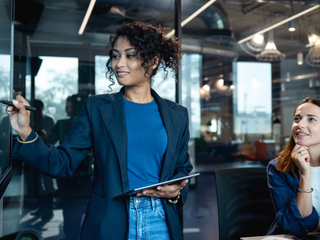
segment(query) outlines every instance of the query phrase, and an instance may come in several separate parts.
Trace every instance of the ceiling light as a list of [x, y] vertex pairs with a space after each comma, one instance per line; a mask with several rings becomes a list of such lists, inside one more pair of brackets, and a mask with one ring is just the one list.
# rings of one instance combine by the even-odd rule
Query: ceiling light
[[265, 47], [264, 36], [263, 34], [256, 34], [251, 40], [244, 42], [246, 43], [240, 44], [239, 44], [243, 51], [249, 55], [254, 57], [259, 53], [264, 50]]
[[80, 35], [82, 35], [90, 17], [93, 9], [96, 2], [96, 0], [91, 0], [86, 13], [83, 20], [78, 33]]
[[290, 82], [290, 78], [291, 76], [290, 72], [287, 72], [286, 75], [286, 81], [289, 82]]
[[281, 53], [277, 48], [274, 41], [273, 35], [273, 31], [270, 31], [269, 33], [268, 42], [266, 45], [265, 49], [259, 54], [256, 55], [256, 59], [260, 61], [269, 61], [267, 62], [276, 61], [282, 59], [285, 57], [285, 54]]
[[256, 34], [253, 38], [252, 40], [257, 44], [263, 44], [264, 42], [264, 35], [262, 34]]
[[309, 34], [308, 41], [313, 44], [316, 42], [316, 41], [318, 37], [314, 34], [310, 35]]
[[314, 67], [320, 67], [320, 39], [318, 39], [314, 44], [314, 46], [310, 48], [309, 52], [306, 57], [306, 63], [311, 66]]
[[320, 6], [319, 4], [318, 4], [301, 12], [294, 15], [275, 24], [268, 27], [259, 31], [258, 32], [251, 35], [238, 41], [239, 45], [240, 44], [247, 41], [251, 39], [257, 34], [262, 34], [271, 30], [288, 22], [314, 10], [319, 8]]
[[210, 91], [210, 86], [206, 84], [206, 85], [203, 86], [203, 89], [208, 92]]
[[229, 87], [225, 85], [224, 84], [224, 79], [220, 79], [216, 81], [216, 85], [215, 85], [218, 90], [225, 91], [229, 89]]
[[297, 55], [297, 63], [298, 65], [302, 65], [303, 63], [303, 53], [301, 52], [300, 51]]
[[[206, 9], [216, 1], [218, 0], [210, 0], [195, 12], [187, 18], [181, 22], [181, 27], [183, 27], [193, 19]], [[174, 29], [170, 31], [167, 35], [167, 37], [170, 37], [174, 35], [175, 34], [175, 30]]]
[[289, 26], [288, 31], [292, 32], [296, 31], [295, 24], [295, 20], [291, 20], [289, 23]]

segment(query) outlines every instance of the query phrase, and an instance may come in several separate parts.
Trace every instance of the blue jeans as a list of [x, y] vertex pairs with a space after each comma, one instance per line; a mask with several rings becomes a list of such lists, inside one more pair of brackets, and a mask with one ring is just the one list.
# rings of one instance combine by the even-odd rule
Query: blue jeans
[[162, 240], [170, 240], [168, 230], [165, 219], [165, 214], [160, 198], [154, 197], [147, 197], [143, 196], [141, 197], [130, 197], [129, 220], [129, 236], [128, 240], [155, 240], [153, 239]]

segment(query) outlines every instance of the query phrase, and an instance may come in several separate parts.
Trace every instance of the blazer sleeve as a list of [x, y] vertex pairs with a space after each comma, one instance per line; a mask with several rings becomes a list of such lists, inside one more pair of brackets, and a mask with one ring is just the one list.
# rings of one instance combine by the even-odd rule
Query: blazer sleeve
[[[190, 162], [190, 160], [188, 152], [188, 144], [190, 136], [189, 131], [189, 125], [188, 112], [186, 108], [184, 108], [184, 113], [182, 133], [181, 135], [180, 144], [177, 149], [179, 151], [178, 158], [178, 159], [175, 166], [174, 175], [172, 178], [173, 179], [185, 176], [189, 174], [192, 171], [193, 167]], [[186, 200], [188, 193], [189, 186], [190, 180], [189, 181], [184, 188], [180, 191], [181, 195], [179, 200], [177, 204], [172, 204], [176, 212], [180, 212]]]
[[[35, 142], [28, 144], [22, 144], [18, 142], [16, 144], [13, 151], [13, 157], [22, 161], [43, 173], [52, 177], [66, 177], [72, 175], [90, 150], [92, 146], [92, 137], [91, 124], [89, 116], [90, 110], [90, 98], [89, 98], [71, 128], [63, 143], [57, 147], [50, 145], [46, 145], [41, 137], [38, 137]], [[26, 140], [27, 141], [32, 140], [37, 136], [33, 130]]]
[[[288, 181], [284, 174], [277, 170], [276, 163], [278, 162], [273, 160], [269, 164], [267, 168], [268, 185], [276, 213], [276, 217], [281, 227], [297, 235], [301, 236], [313, 231], [317, 228], [318, 224], [319, 218], [318, 214], [314, 207], [311, 215], [305, 217], [301, 217], [296, 201], [296, 197], [297, 193], [295, 187], [296, 186], [290, 185], [290, 180]], [[292, 178], [292, 183], [293, 185], [293, 176]]]

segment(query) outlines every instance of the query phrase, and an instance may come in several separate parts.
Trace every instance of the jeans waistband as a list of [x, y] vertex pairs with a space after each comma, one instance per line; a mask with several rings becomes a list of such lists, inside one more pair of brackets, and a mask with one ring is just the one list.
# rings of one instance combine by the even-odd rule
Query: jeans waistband
[[151, 204], [152, 209], [155, 210], [157, 204], [161, 204], [161, 199], [157, 197], [141, 196], [138, 196], [134, 197], [130, 197], [130, 207], [138, 208], [140, 207], [144, 207], [149, 205], [150, 206]]

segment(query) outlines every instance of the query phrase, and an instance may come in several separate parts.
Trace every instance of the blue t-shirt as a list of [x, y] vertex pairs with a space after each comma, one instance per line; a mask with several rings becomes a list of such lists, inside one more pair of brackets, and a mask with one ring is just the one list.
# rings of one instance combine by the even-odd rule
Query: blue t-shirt
[[140, 104], [129, 101], [123, 98], [124, 102], [125, 115], [127, 132], [127, 170], [130, 189], [134, 189], [152, 184], [155, 184], [159, 182], [161, 168], [164, 154], [166, 150], [168, 140], [166, 131], [162, 121], [158, 107], [154, 99], [151, 103]]

